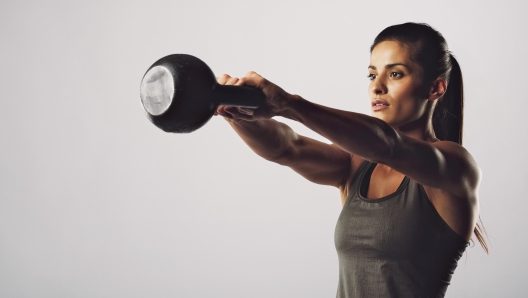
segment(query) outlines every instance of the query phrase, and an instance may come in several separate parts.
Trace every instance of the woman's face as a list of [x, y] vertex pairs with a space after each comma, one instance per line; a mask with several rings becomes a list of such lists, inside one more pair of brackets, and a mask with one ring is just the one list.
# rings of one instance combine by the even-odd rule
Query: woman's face
[[385, 121], [394, 127], [399, 127], [417, 120], [424, 116], [426, 109], [429, 87], [424, 84], [422, 68], [415, 62], [411, 59], [410, 54], [406, 47], [395, 41], [384, 41], [375, 46], [371, 54], [370, 64], [368, 68], [370, 82], [368, 91], [371, 102], [372, 116]]

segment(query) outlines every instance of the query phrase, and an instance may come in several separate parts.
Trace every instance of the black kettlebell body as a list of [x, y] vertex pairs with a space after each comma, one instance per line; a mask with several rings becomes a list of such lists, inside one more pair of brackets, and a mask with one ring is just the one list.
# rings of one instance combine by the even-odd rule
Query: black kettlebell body
[[202, 61], [194, 56], [183, 54], [174, 54], [162, 58], [155, 62], [146, 72], [141, 83], [141, 100], [150, 121], [165, 132], [184, 133], [189, 133], [201, 127], [212, 117], [216, 108], [220, 105], [240, 106], [252, 108], [256, 108], [264, 102], [264, 94], [259, 90], [250, 87], [230, 86], [223, 86], [218, 84], [212, 70]]

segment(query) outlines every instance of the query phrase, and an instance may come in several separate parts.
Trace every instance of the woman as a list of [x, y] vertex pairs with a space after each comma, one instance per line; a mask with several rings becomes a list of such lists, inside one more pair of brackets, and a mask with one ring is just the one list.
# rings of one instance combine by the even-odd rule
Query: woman
[[[335, 242], [339, 259], [339, 281], [337, 297], [443, 297], [455, 268], [473, 233], [487, 252], [487, 247], [477, 224], [479, 213], [478, 190], [481, 174], [476, 162], [462, 146], [462, 127], [463, 87], [460, 67], [448, 50], [447, 45], [441, 34], [426, 24], [407, 23], [386, 28], [376, 38], [372, 46], [368, 77], [370, 82], [368, 91], [372, 107], [372, 117], [322, 106], [290, 94], [253, 72], [240, 79], [224, 75], [218, 79], [220, 84], [252, 86], [261, 89], [266, 96], [266, 104], [257, 110], [220, 106], [215, 113], [226, 118], [232, 127], [254, 152], [266, 159], [289, 167], [314, 183], [336, 186], [340, 189], [343, 208], [336, 227]], [[280, 116], [298, 121], [334, 143], [329, 145], [297, 134], [286, 125], [270, 118]]]

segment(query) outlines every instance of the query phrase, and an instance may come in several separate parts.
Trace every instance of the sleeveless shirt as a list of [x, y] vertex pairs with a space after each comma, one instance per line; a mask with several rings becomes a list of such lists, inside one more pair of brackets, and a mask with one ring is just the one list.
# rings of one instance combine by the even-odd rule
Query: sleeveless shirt
[[335, 231], [335, 243], [339, 264], [339, 280], [337, 294], [337, 298], [404, 297], [444, 297], [446, 291], [458, 261], [469, 243], [450, 228], [440, 216], [428, 198], [422, 185], [405, 176], [397, 190], [390, 195], [377, 199], [367, 199], [366, 197], [371, 175], [376, 163], [365, 161], [358, 170], [350, 186], [348, 197], [338, 219]]

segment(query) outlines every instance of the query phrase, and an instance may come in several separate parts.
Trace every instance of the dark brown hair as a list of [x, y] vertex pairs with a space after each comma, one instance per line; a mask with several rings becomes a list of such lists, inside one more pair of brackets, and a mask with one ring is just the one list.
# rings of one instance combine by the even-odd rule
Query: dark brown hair
[[[461, 70], [457, 61], [450, 51], [444, 38], [440, 33], [427, 24], [419, 23], [405, 23], [388, 27], [378, 34], [373, 43], [370, 49], [371, 52], [378, 43], [385, 41], [395, 41], [406, 47], [410, 52], [412, 60], [416, 62], [422, 67], [426, 81], [432, 81], [440, 77], [445, 79], [448, 83], [448, 88], [442, 97], [438, 99], [432, 116], [433, 128], [438, 139], [455, 142], [462, 145], [463, 122], [463, 83]], [[484, 238], [485, 232], [481, 221], [481, 225], [477, 224], [474, 230], [475, 236], [486, 252], [489, 253], [487, 242]]]

